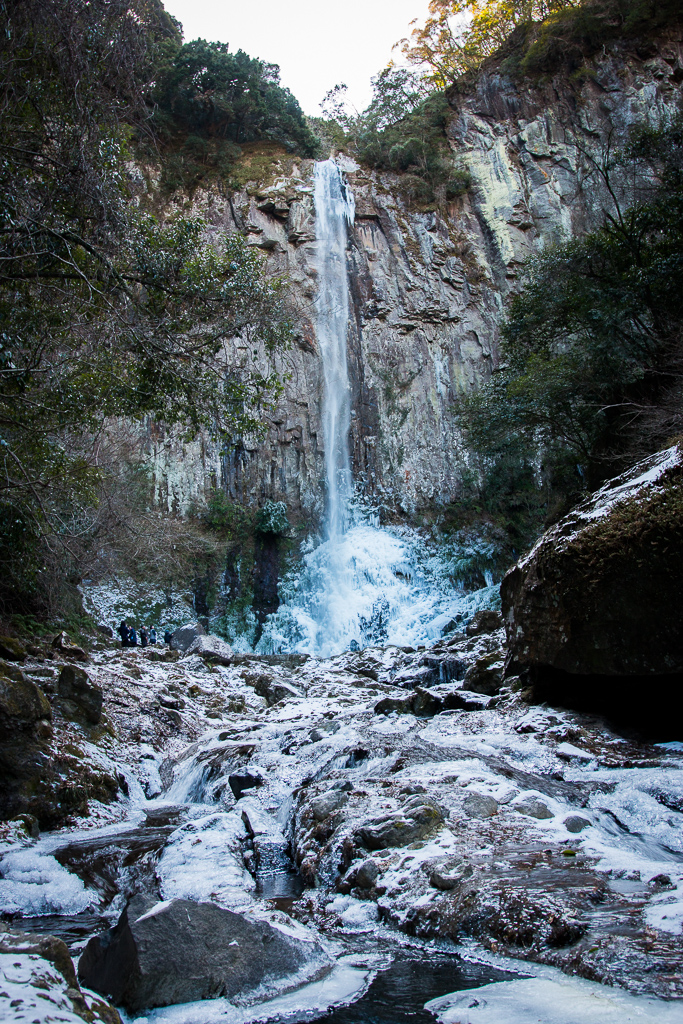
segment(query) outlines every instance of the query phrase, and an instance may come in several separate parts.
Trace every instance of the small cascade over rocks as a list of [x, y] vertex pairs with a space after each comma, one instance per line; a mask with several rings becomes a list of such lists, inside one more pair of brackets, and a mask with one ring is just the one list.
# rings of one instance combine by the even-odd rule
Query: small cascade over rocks
[[406, 528], [381, 529], [378, 516], [366, 508], [354, 491], [349, 446], [351, 395], [347, 357], [350, 304], [346, 258], [348, 231], [354, 220], [355, 201], [338, 164], [332, 159], [315, 164], [314, 189], [318, 282], [316, 329], [324, 376], [323, 412], [326, 482], [326, 507], [323, 542], [308, 548], [302, 562], [281, 587], [282, 608], [267, 619], [256, 650], [263, 653], [294, 651], [328, 657], [351, 647], [382, 643], [408, 645], [438, 640], [448, 623], [463, 620], [480, 608], [497, 606], [498, 594], [491, 578], [484, 589], [468, 596], [458, 586], [452, 558], [426, 542], [420, 532]]

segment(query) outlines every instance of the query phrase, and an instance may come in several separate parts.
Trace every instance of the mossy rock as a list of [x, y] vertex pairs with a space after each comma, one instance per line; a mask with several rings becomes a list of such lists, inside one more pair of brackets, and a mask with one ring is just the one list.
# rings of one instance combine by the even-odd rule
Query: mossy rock
[[27, 652], [25, 647], [22, 642], [15, 638], [5, 635], [0, 635], [0, 657], [12, 661], [16, 661], [23, 662], [27, 656]]
[[52, 716], [51, 707], [46, 697], [35, 683], [24, 678], [18, 680], [0, 676], [0, 738], [5, 734], [13, 736], [19, 731], [31, 730], [38, 721], [45, 719], [50, 720]]
[[0, 659], [0, 677], [4, 677], [8, 679], [21, 682], [26, 680], [24, 674], [16, 665]]

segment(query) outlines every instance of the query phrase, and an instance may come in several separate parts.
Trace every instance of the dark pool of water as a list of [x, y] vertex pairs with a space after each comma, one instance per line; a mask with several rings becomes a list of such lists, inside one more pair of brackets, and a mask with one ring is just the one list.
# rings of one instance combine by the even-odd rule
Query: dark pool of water
[[[258, 873], [256, 877], [256, 894], [265, 900], [287, 900], [291, 901], [299, 899], [304, 892], [305, 886], [300, 874], [296, 870], [292, 870], [263, 873]], [[285, 909], [284, 905], [279, 909]]]
[[387, 970], [380, 971], [364, 996], [349, 1006], [335, 1008], [315, 1019], [328, 1024], [435, 1024], [435, 1016], [424, 1009], [424, 1003], [451, 992], [473, 988], [493, 982], [509, 980], [518, 975], [486, 965], [468, 962], [456, 955], [437, 952], [427, 949], [399, 950], [395, 952], [394, 961]]

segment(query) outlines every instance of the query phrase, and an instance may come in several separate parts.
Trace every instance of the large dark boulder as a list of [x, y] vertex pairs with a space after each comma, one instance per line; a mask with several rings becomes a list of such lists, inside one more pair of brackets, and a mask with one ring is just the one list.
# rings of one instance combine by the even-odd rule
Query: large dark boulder
[[38, 686], [19, 671], [8, 667], [6, 671], [0, 668], [0, 778], [2, 782], [0, 789], [0, 819], [6, 819], [22, 813], [31, 813], [44, 820], [39, 812], [41, 795], [52, 772], [50, 753], [51, 725], [52, 712], [49, 702]]
[[500, 588], [509, 650], [506, 674], [527, 673], [539, 699], [604, 713], [650, 730], [678, 736], [681, 726], [679, 697], [683, 676], [683, 454], [677, 445], [636, 465], [630, 472], [610, 481], [543, 535], [529, 554], [507, 573]]
[[75, 705], [78, 710], [90, 724], [95, 725], [99, 723], [101, 719], [103, 700], [103, 691], [92, 682], [84, 670], [76, 666], [67, 665], [62, 668], [59, 678], [58, 687], [59, 696]]
[[158, 904], [144, 897], [134, 897], [112, 930], [90, 940], [80, 959], [78, 970], [80, 982], [134, 1014], [144, 1009], [203, 999], [243, 996], [263, 986], [263, 990], [290, 980], [290, 987], [307, 982], [329, 970], [331, 961], [319, 945], [287, 934], [264, 921], [253, 921], [210, 903], [197, 903], [183, 899]]
[[4, 635], [0, 635], [0, 657], [12, 661], [18, 661], [22, 662], [26, 659], [27, 653], [26, 649], [22, 643], [15, 638]]
[[192, 645], [198, 637], [207, 635], [206, 631], [200, 622], [195, 622], [186, 624], [177, 628], [172, 635], [171, 646], [176, 651], [186, 652]]
[[39, 722], [51, 719], [52, 715], [50, 704], [44, 694], [36, 684], [19, 673], [11, 673], [15, 677], [10, 679], [9, 674], [0, 673], [0, 739], [12, 739], [20, 732], [31, 733]]

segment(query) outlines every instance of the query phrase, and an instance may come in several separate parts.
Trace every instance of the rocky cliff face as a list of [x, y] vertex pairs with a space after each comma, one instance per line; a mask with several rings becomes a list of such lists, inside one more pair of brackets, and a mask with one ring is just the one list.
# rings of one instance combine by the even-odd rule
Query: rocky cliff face
[[[632, 123], [649, 118], [655, 122], [680, 105], [683, 70], [683, 40], [676, 38], [645, 54], [615, 46], [586, 68], [582, 80], [516, 83], [496, 72], [485, 73], [470, 91], [449, 97], [454, 113], [448, 132], [455, 163], [469, 170], [473, 184], [466, 195], [436, 212], [415, 212], [402, 196], [399, 176], [371, 171], [340, 157], [356, 200], [356, 222], [347, 249], [352, 301], [349, 360], [353, 392], [352, 449], [354, 476], [367, 494], [400, 514], [414, 514], [457, 499], [467, 455], [454, 418], [454, 396], [488, 376], [496, 365], [498, 328], [507, 294], [517, 287], [521, 265], [532, 252], [594, 226], [611, 201], [600, 170], [609, 149], [618, 145]], [[251, 183], [232, 197], [217, 190], [197, 193], [189, 207], [204, 216], [212, 232], [239, 230], [266, 254], [271, 272], [289, 277], [297, 325], [296, 345], [277, 356], [276, 367], [286, 378], [284, 396], [268, 419], [266, 440], [243, 438], [222, 455], [208, 440], [189, 446], [150, 431], [149, 444], [155, 460], [157, 495], [163, 505], [183, 510], [192, 494], [219, 483], [235, 498], [252, 504], [267, 498], [285, 501], [295, 518], [316, 520], [323, 508], [322, 375], [315, 334], [313, 305], [316, 289], [312, 163], [283, 157], [267, 184]], [[241, 366], [264, 359], [245, 342], [235, 341], [235, 359]]]

